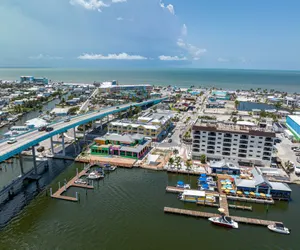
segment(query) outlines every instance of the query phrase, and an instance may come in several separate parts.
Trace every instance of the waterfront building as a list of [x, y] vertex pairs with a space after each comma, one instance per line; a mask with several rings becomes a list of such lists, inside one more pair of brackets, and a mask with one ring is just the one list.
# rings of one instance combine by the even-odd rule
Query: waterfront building
[[213, 173], [222, 174], [239, 175], [240, 175], [241, 171], [239, 167], [236, 163], [230, 162], [226, 160], [223, 160], [219, 161], [210, 161], [209, 164], [208, 164], [212, 172]]
[[154, 141], [160, 141], [166, 136], [172, 125], [171, 119], [174, 115], [170, 112], [164, 111], [157, 111], [154, 113], [149, 112], [135, 120], [125, 120], [125, 119], [112, 122], [109, 123], [108, 128], [108, 133], [114, 133], [123, 134], [121, 133], [133, 134], [138, 133], [150, 138]]
[[48, 122], [45, 120], [41, 118], [34, 118], [30, 120], [27, 120], [25, 123], [26, 127], [30, 129], [42, 127], [48, 125]]
[[49, 113], [57, 116], [67, 116], [70, 108], [55, 108]]
[[263, 175], [260, 169], [255, 167], [252, 170], [253, 179], [249, 180], [236, 178], [235, 180], [235, 184], [237, 188], [237, 190], [251, 192], [269, 194], [271, 194], [273, 198], [278, 199], [290, 199], [292, 190], [290, 188], [286, 183], [268, 181]]
[[192, 158], [195, 160], [200, 160], [201, 155], [205, 154], [208, 160], [221, 160], [223, 159], [239, 163], [241, 165], [250, 165], [254, 164], [261, 165], [270, 165], [275, 137], [275, 133], [265, 128], [258, 128], [260, 127], [244, 124], [237, 125], [233, 123], [199, 119], [193, 126], [192, 131], [193, 142], [192, 145]]
[[231, 96], [228, 91], [224, 91], [216, 90], [217, 91], [212, 91], [212, 95], [213, 96], [209, 97], [209, 100], [213, 101], [222, 100], [230, 100]]
[[138, 85], [118, 85], [116, 81], [114, 82], [105, 82], [100, 85], [99, 90], [100, 92], [105, 93], [113, 94], [120, 93], [126, 91], [134, 92], [135, 91], [140, 91], [145, 92], [150, 96], [151, 91], [152, 93], [153, 86], [148, 84]]
[[294, 135], [299, 141], [300, 137], [300, 116], [298, 115], [291, 115], [287, 116], [286, 120], [286, 124], [287, 126]]
[[148, 153], [151, 147], [151, 139], [146, 139], [143, 135], [139, 134], [135, 134], [131, 135], [127, 134], [108, 134], [104, 135], [106, 136], [95, 138], [94, 141], [94, 145], [91, 146], [91, 155], [108, 156], [118, 156], [128, 158], [139, 159], [143, 157], [144, 155]]
[[43, 77], [39, 77], [27, 76], [21, 76], [20, 79], [20, 83], [28, 83], [43, 84], [48, 84], [48, 79]]
[[213, 102], [209, 101], [206, 105], [206, 108], [225, 108], [225, 104], [227, 104], [223, 101], [219, 101]]

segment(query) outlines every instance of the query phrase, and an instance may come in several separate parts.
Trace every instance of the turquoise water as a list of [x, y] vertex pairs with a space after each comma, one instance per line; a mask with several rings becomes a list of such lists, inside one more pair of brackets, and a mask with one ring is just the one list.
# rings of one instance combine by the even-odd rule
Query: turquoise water
[[215, 69], [183, 69], [179, 68], [173, 69], [134, 69], [126, 70], [80, 69], [30, 68], [26, 69], [22, 68], [2, 68], [0, 71], [0, 79], [11, 80], [19, 79], [19, 76], [24, 75], [43, 76], [56, 81], [73, 82], [81, 82], [92, 83], [95, 81], [103, 81], [115, 79], [121, 84], [145, 84], [145, 83], [163, 86], [171, 85], [181, 87], [189, 87], [193, 85], [197, 87], [201, 86], [208, 87], [217, 87], [227, 89], [252, 89], [262, 88], [273, 89], [290, 92], [300, 91], [300, 71], [281, 71], [259, 70], [237, 70]]

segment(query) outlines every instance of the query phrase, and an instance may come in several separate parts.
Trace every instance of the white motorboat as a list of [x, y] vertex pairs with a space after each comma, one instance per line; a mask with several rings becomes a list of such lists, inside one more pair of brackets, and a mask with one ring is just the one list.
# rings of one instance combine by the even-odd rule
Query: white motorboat
[[222, 216], [218, 217], [212, 217], [207, 220], [211, 221], [214, 224], [225, 227], [230, 228], [238, 229], [238, 223], [231, 219], [231, 217], [225, 216]]
[[74, 183], [76, 184], [80, 184], [87, 185], [87, 182], [85, 180], [81, 179], [77, 179]]
[[286, 235], [290, 234], [290, 230], [288, 228], [284, 227], [285, 226], [281, 223], [276, 223], [274, 224], [268, 225], [268, 229], [274, 232], [284, 234], [288, 234]]
[[96, 180], [102, 178], [104, 178], [104, 175], [97, 172], [98, 171], [94, 171], [90, 173], [89, 174], [87, 178], [88, 179], [92, 180]]

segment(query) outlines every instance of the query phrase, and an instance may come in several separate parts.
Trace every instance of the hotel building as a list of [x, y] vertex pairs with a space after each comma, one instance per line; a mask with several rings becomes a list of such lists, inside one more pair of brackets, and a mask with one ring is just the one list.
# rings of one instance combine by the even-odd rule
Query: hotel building
[[242, 165], [249, 165], [253, 164], [270, 166], [275, 137], [275, 133], [263, 128], [260, 128], [248, 125], [238, 125], [231, 123], [201, 120], [199, 120], [193, 125], [192, 132], [193, 141], [192, 150], [192, 158], [195, 160], [200, 160], [200, 156], [204, 154], [208, 160], [228, 160], [236, 162]]

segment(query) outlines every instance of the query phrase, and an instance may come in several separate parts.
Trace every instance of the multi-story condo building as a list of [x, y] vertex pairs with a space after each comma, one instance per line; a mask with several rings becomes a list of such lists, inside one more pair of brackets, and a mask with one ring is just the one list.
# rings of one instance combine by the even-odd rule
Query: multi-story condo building
[[237, 125], [233, 123], [199, 120], [193, 125], [193, 129], [192, 137], [193, 135], [192, 158], [195, 160], [200, 160], [200, 156], [204, 154], [208, 160], [221, 160], [223, 159], [233, 161], [243, 165], [249, 165], [253, 164], [260, 165], [270, 165], [275, 137], [275, 133], [264, 128], [260, 128], [246, 123], [243, 125]]
[[125, 133], [132, 134], [136, 134], [136, 133], [144, 135], [146, 137], [150, 137], [154, 141], [160, 141], [167, 135], [168, 131], [172, 125], [172, 121], [171, 120], [172, 116], [173, 116], [171, 112], [159, 111], [153, 113], [148, 113], [140, 117], [136, 120], [125, 120], [125, 119], [112, 122], [109, 123], [108, 128], [108, 133], [116, 133], [121, 134]]

